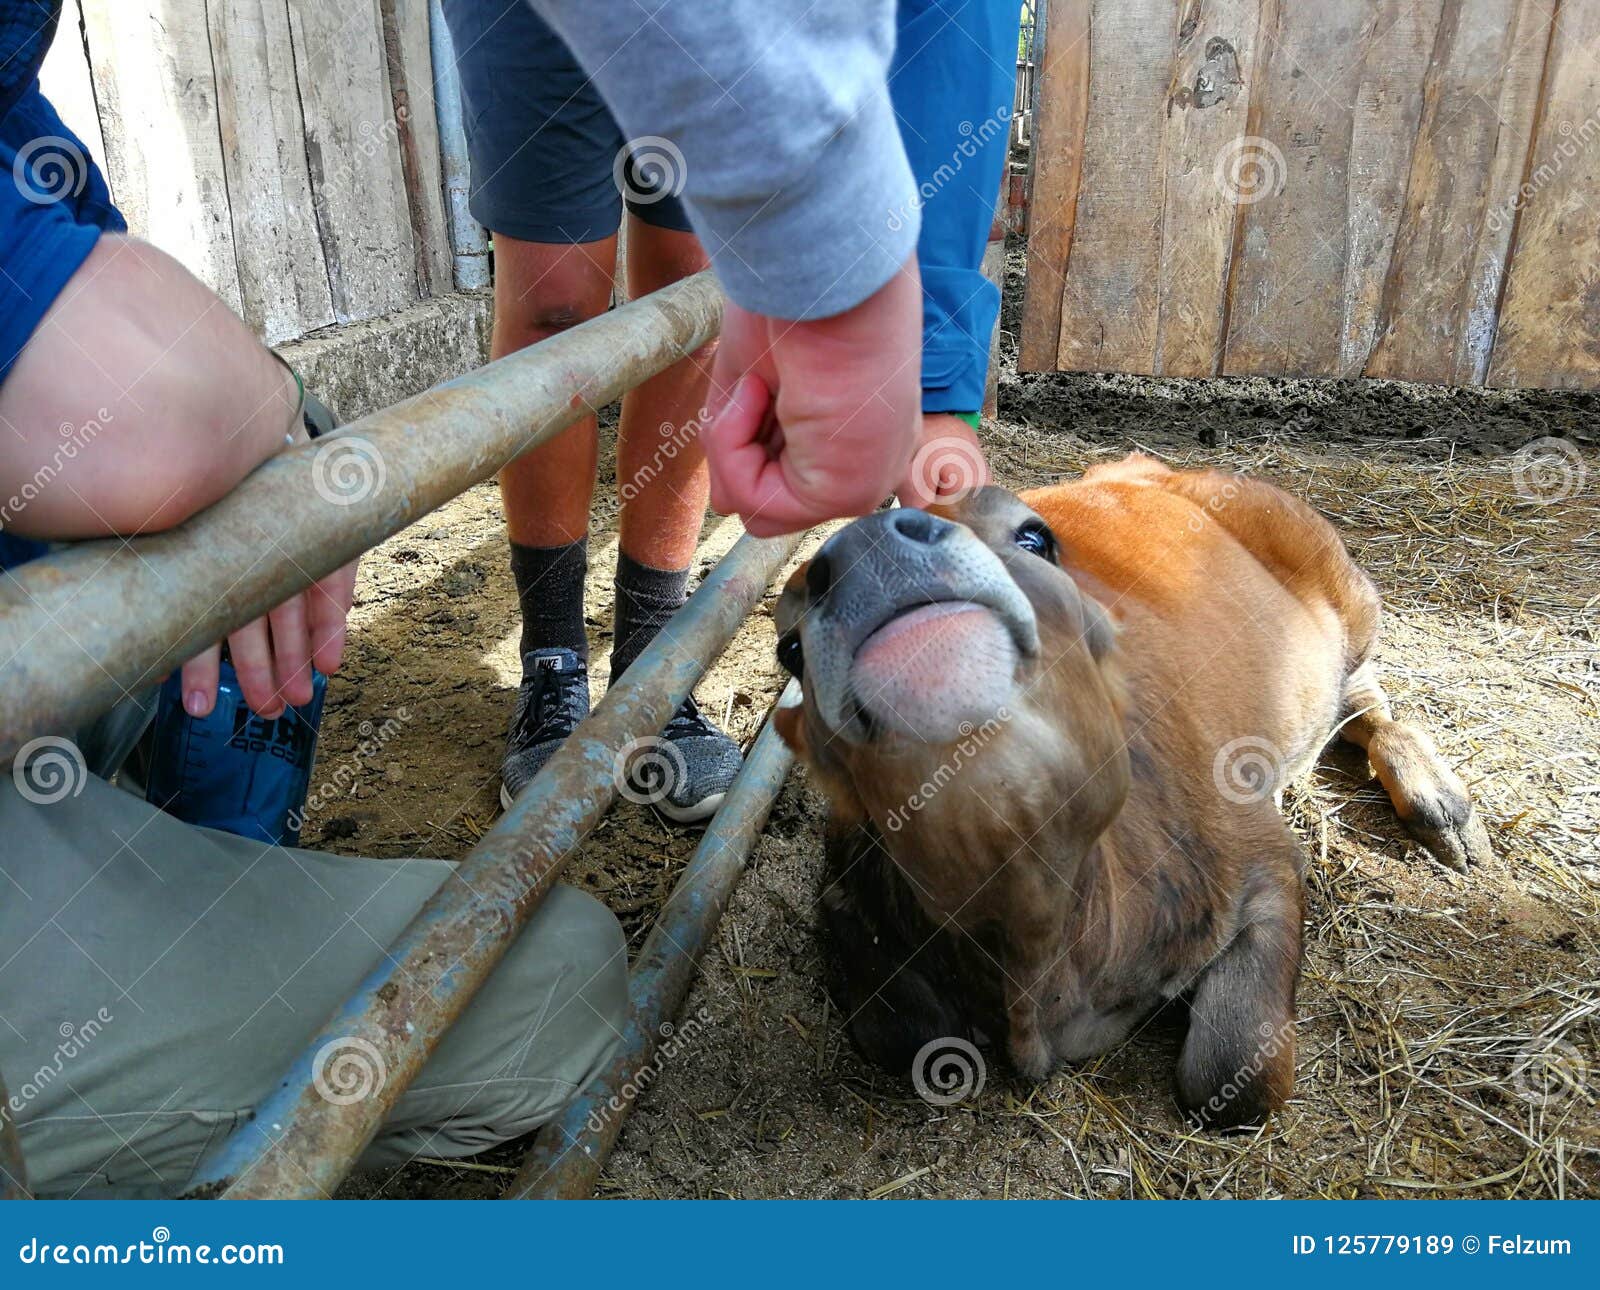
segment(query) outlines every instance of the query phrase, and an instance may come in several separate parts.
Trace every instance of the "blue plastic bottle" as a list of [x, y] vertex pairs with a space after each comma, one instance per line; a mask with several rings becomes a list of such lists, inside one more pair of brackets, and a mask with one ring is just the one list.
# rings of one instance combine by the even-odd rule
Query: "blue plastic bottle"
[[146, 800], [186, 822], [286, 846], [297, 845], [311, 775], [326, 687], [326, 676], [314, 670], [312, 701], [269, 720], [256, 715], [245, 702], [232, 663], [223, 657], [216, 705], [206, 718], [194, 718], [183, 709], [180, 674], [175, 671], [163, 684], [153, 726], [153, 745]]
[[31, 539], [17, 537], [0, 529], [0, 570], [14, 568], [49, 553], [48, 544]]

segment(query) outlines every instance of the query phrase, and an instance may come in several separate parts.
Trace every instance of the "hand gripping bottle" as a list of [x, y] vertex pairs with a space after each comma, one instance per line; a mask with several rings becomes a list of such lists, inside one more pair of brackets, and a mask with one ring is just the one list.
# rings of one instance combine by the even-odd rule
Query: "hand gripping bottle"
[[224, 654], [215, 707], [207, 717], [194, 718], [183, 708], [181, 678], [176, 670], [163, 684], [154, 721], [146, 800], [186, 822], [288, 847], [298, 844], [326, 689], [326, 676], [313, 671], [313, 697], [305, 706], [289, 707], [274, 720], [256, 715], [244, 700], [235, 671]]

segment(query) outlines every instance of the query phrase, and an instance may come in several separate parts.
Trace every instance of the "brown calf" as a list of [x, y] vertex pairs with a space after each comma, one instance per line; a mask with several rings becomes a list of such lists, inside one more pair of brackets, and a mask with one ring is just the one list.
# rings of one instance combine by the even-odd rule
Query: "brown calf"
[[779, 604], [780, 659], [805, 680], [804, 706], [779, 713], [780, 728], [830, 798], [825, 914], [852, 1036], [868, 1056], [902, 1072], [925, 1043], [947, 1037], [1003, 1042], [1015, 1067], [1029, 1078], [1107, 1051], [1164, 1002], [1186, 998], [1191, 1019], [1177, 1074], [1178, 1099], [1195, 1119], [1220, 1127], [1257, 1122], [1292, 1091], [1294, 998], [1300, 958], [1302, 850], [1277, 810], [1281, 786], [1307, 769], [1334, 732], [1363, 748], [1409, 830], [1442, 862], [1459, 869], [1490, 854], [1466, 791], [1421, 730], [1393, 721], [1373, 665], [1379, 598], [1328, 522], [1269, 484], [1213, 472], [1177, 472], [1139, 455], [1020, 497], [990, 487], [937, 514], [901, 509], [872, 515], [837, 533], [788, 585]]

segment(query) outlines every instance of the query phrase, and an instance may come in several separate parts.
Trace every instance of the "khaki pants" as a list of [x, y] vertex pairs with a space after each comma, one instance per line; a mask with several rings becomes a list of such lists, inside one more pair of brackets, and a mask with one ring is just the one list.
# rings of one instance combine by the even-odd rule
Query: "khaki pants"
[[[7, 771], [0, 771], [0, 1062], [34, 1190], [39, 1195], [163, 1195], [183, 1190], [203, 1152], [245, 1120], [336, 1007], [381, 960], [386, 946], [451, 870], [445, 861], [367, 861], [281, 848], [185, 825], [91, 775], [78, 794], [51, 803], [26, 800]], [[626, 954], [620, 927], [604, 906], [574, 889], [557, 886], [399, 1103], [360, 1164], [394, 1164], [418, 1155], [464, 1156], [528, 1132], [556, 1115], [611, 1054], [626, 1016]], [[363, 1081], [383, 1077], [362, 1052], [327, 1067], [334, 1096], [359, 1095]]]

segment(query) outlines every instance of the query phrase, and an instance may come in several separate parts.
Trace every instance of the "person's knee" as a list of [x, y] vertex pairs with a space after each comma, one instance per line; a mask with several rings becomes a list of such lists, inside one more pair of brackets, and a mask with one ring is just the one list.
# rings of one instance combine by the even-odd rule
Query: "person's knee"
[[521, 1011], [512, 1023], [513, 1041], [521, 1052], [511, 1060], [507, 1072], [547, 1078], [577, 1090], [609, 1059], [626, 1020], [628, 991], [626, 942], [619, 921], [603, 903], [571, 886], [557, 884], [497, 969], [492, 984], [506, 1001]]
[[628, 989], [626, 944], [619, 922], [603, 904], [571, 887], [557, 885], [413, 1087], [401, 1099], [391, 1120], [363, 1157], [363, 1167], [395, 1164], [421, 1154], [464, 1157], [526, 1134], [559, 1116], [614, 1056], [626, 1022]]
[[497, 308], [496, 328], [501, 352], [510, 352], [543, 341], [590, 320], [605, 312], [606, 304], [584, 299], [580, 294], [557, 294], [552, 296], [513, 302]]
[[542, 340], [603, 314], [611, 302], [615, 264], [615, 242], [609, 239], [591, 244], [557, 245], [522, 241], [496, 234], [495, 324], [497, 348], [501, 354]]

